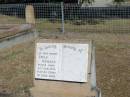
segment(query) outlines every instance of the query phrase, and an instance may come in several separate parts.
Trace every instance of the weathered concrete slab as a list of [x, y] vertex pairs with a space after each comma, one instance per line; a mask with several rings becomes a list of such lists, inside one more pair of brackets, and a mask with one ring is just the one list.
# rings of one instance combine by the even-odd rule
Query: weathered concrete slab
[[21, 43], [35, 39], [38, 35], [36, 31], [33, 26], [34, 25], [26, 24], [21, 24], [23, 25], [18, 25], [13, 27], [13, 28], [8, 29], [2, 32], [0, 32], [0, 49], [12, 47], [13, 46]]
[[2, 29], [3, 31], [4, 32], [0, 31], [0, 39], [8, 37], [13, 36], [20, 33], [23, 33], [32, 29], [33, 29], [33, 26], [29, 24], [22, 24], [20, 25], [11, 27], [10, 29], [10, 27], [6, 29]]

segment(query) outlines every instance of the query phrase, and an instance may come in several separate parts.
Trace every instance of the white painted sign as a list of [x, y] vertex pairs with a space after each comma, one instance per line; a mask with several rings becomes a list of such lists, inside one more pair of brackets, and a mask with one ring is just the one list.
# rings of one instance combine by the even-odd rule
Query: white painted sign
[[88, 55], [89, 44], [80, 44], [72, 43], [74, 44], [64, 43], [37, 43], [36, 46], [36, 59], [35, 66], [36, 64], [35, 71], [35, 78], [38, 79], [58, 80], [66, 81], [83, 82], [87, 82], [87, 79]]

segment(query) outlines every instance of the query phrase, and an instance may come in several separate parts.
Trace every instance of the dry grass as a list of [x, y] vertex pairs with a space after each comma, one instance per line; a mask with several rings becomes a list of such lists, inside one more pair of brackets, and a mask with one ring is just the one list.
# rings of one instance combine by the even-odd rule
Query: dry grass
[[[83, 32], [92, 33], [98, 32], [99, 33], [129, 33], [130, 29], [129, 24], [130, 26], [130, 19], [115, 19], [111, 20], [95, 20], [98, 22], [94, 24], [92, 22], [94, 21], [89, 21], [91, 23], [87, 23], [89, 22], [87, 21], [81, 21], [81, 23], [77, 24], [74, 23], [79, 21], [66, 21], [65, 24], [65, 31], [68, 32], [81, 32], [79, 33]], [[61, 21], [57, 20], [54, 23], [47, 20], [45, 20], [39, 19], [41, 20], [37, 20], [37, 25], [36, 25], [38, 29], [41, 33], [43, 31], [56, 32], [60, 32], [61, 30]]]
[[[1, 84], [5, 82], [6, 82], [7, 86], [8, 85], [7, 89], [11, 92], [11, 96], [16, 97], [29, 97], [29, 87], [33, 86], [32, 85], [33, 76], [32, 78], [33, 67], [33, 63], [34, 65], [33, 60], [34, 50], [34, 46], [33, 42], [30, 43], [25, 43], [21, 45], [18, 45], [10, 49], [7, 49], [0, 51], [0, 80]], [[1, 97], [1, 94], [0, 96]]]
[[13, 16], [1, 15], [0, 13], [0, 24], [25, 24], [26, 23], [25, 19], [21, 19]]
[[[64, 38], [71, 39], [81, 38], [90, 39], [94, 40], [94, 43], [96, 47], [96, 54], [97, 76], [97, 80], [98, 88], [99, 86], [102, 90], [103, 97], [130, 97], [130, 44], [130, 20], [124, 20], [126, 19], [122, 20], [111, 20], [113, 21], [107, 20], [105, 22], [105, 26], [103, 23], [95, 25], [73, 25], [69, 23], [68, 25], [66, 22], [65, 26], [69, 32], [62, 35], [58, 33], [60, 25], [59, 23], [54, 24], [54, 23], [47, 22], [49, 21], [39, 23], [37, 26], [41, 32], [40, 36], [45, 39], [50, 38], [48, 39], [62, 37]], [[0, 51], [0, 88], [3, 88], [2, 85], [6, 84], [6, 88], [12, 93], [7, 97], [29, 97], [29, 89], [32, 85], [33, 78], [34, 54], [34, 42], [27, 42], [29, 43], [24, 43], [20, 45], [15, 46], [9, 49], [5, 49]], [[82, 30], [79, 34], [79, 27]], [[0, 97], [3, 97], [5, 96], [2, 96], [0, 93]]]
[[[130, 43], [130, 34], [106, 34], [100, 33], [102, 34], [93, 33], [89, 33], [85, 35], [83, 34], [69, 33], [68, 35], [67, 33], [63, 36], [69, 39], [70, 38], [76, 39], [77, 38], [83, 38], [95, 40], [94, 42], [96, 47], [96, 54], [97, 74], [97, 79], [98, 87], [102, 88], [103, 97], [130, 97], [130, 92], [129, 94], [130, 88], [130, 76], [129, 78], [130, 70]], [[7, 81], [9, 88], [12, 92], [13, 93], [13, 97], [28, 97], [29, 93], [29, 89], [32, 85], [33, 76], [32, 78], [34, 55], [34, 42], [28, 42], [30, 43], [25, 43], [21, 45], [18, 45], [10, 49], [2, 50], [0, 53], [0, 71], [1, 71], [0, 75], [0, 79], [4, 81]], [[52, 35], [46, 34], [46, 36], [42, 36], [42, 38], [52, 38], [56, 37], [55, 34]], [[59, 36], [62, 37], [62, 36], [63, 35]]]

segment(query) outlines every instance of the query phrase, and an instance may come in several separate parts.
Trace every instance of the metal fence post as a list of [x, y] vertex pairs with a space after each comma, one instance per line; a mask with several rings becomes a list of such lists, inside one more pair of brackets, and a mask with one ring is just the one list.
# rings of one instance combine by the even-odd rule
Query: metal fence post
[[61, 6], [62, 18], [62, 33], [66, 32], [65, 31], [64, 24], [64, 4], [65, 3], [61, 2]]

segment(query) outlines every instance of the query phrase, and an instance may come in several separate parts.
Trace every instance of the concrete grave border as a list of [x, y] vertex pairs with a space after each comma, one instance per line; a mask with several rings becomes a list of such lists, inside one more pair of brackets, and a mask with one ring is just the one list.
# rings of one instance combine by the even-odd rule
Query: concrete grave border
[[[58, 81], [42, 80], [38, 80], [34, 78], [34, 87], [30, 89], [31, 93], [33, 97], [101, 97], [101, 91], [97, 88], [96, 83], [96, 74], [95, 57], [95, 53], [93, 43], [92, 41], [84, 39], [75, 39], [77, 40], [71, 39], [38, 39], [40, 40], [36, 40], [36, 44], [37, 42], [50, 43], [83, 43], [81, 44], [85, 43], [90, 45], [89, 48], [89, 60], [88, 71], [88, 75], [87, 75], [89, 79], [88, 78], [88, 82], [84, 83], [79, 83], [63, 81]], [[34, 64], [35, 62], [35, 57], [34, 59]], [[35, 68], [35, 65], [34, 66]]]
[[21, 24], [23, 25], [18, 25], [10, 28], [6, 30], [5, 31], [0, 33], [0, 49], [8, 48], [18, 44], [23, 43], [27, 41], [29, 41], [35, 39], [38, 35], [38, 34], [34, 28], [34, 26], [30, 24]]

